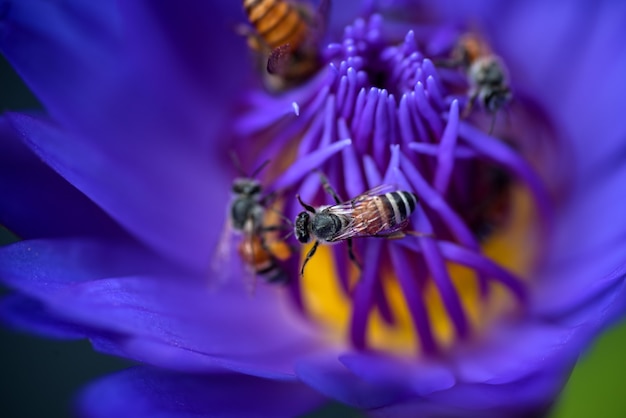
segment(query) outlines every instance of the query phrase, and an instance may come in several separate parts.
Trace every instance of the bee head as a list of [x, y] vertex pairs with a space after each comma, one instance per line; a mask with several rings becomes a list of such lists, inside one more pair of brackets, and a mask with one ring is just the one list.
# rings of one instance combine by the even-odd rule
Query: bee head
[[237, 178], [233, 183], [232, 190], [234, 194], [241, 195], [252, 196], [261, 193], [261, 186], [258, 181], [248, 178]]
[[297, 216], [295, 223], [294, 232], [296, 237], [299, 242], [304, 244], [309, 242], [311, 238], [309, 231], [310, 219], [310, 215], [305, 211], [301, 211]]

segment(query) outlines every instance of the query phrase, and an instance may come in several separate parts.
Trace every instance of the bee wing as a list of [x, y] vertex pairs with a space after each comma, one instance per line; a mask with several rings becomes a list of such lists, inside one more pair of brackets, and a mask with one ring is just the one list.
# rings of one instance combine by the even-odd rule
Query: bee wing
[[224, 225], [221, 235], [211, 262], [211, 270], [219, 282], [225, 281], [227, 275], [230, 270], [230, 264], [232, 260], [232, 256], [234, 249], [234, 231], [230, 217], [228, 217]]
[[[243, 233], [234, 229], [232, 225], [232, 221], [228, 218], [225, 224], [211, 264], [213, 275], [211, 282], [212, 286], [218, 286], [225, 283], [231, 278], [228, 276], [237, 270], [232, 267], [238, 264], [243, 266], [246, 285], [250, 294], [254, 293], [256, 285], [256, 273], [253, 266], [244, 259], [240, 252], [242, 248], [251, 260], [255, 260], [255, 253], [253, 219], [251, 218], [247, 220], [243, 229]], [[240, 259], [235, 261], [233, 253], [238, 253], [234, 256]]]
[[375, 217], [367, 217], [360, 215], [365, 212], [366, 206], [370, 204], [370, 202], [374, 195], [371, 196], [363, 194], [349, 202], [331, 207], [329, 211], [338, 216], [348, 218], [349, 222], [344, 231], [336, 236], [333, 241], [339, 241], [362, 235], [367, 228], [370, 222], [376, 221]]
[[244, 226], [244, 239], [242, 243], [245, 248], [246, 254], [249, 255], [251, 262], [245, 262], [245, 278], [247, 290], [250, 295], [254, 295], [256, 288], [256, 284], [257, 274], [254, 265], [254, 260], [256, 260], [256, 256], [255, 237], [254, 232], [256, 228], [254, 224], [254, 218], [250, 217], [247, 220]]
[[363, 200], [370, 197], [383, 195], [383, 194], [395, 191], [397, 190], [397, 186], [390, 184], [382, 184], [366, 191], [360, 195], [354, 198], [352, 201]]
[[[364, 231], [371, 229], [372, 225], [378, 224], [382, 225], [380, 211], [372, 211], [368, 206], [376, 203], [372, 203], [373, 198], [397, 190], [396, 186], [388, 184], [384, 184], [373, 188], [359, 195], [350, 201], [342, 204], [330, 207], [330, 211], [339, 216], [345, 216], [351, 220], [343, 232], [336, 237], [335, 240], [343, 240], [358, 236], [378, 236]], [[368, 215], [374, 213], [373, 217]]]

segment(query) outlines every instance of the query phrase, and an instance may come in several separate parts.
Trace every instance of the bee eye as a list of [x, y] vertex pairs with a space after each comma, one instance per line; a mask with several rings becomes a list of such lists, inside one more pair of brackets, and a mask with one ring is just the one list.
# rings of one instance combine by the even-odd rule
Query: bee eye
[[255, 184], [251, 186], [248, 191], [249, 194], [257, 194], [261, 192], [261, 187], [259, 184]]
[[232, 192], [236, 194], [243, 194], [245, 190], [245, 184], [241, 179], [237, 179], [233, 182], [232, 187]]
[[308, 229], [309, 222], [310, 218], [308, 213], [303, 211], [297, 217], [295, 223], [294, 232], [297, 240], [302, 243], [308, 243], [310, 240], [310, 235]]

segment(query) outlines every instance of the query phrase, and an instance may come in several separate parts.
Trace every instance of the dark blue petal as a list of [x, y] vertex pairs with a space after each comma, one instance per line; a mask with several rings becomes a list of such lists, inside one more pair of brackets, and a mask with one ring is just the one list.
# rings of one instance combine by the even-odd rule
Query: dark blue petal
[[140, 272], [165, 273], [172, 271], [172, 267], [161, 261], [148, 251], [135, 245], [113, 241], [97, 241], [93, 239], [64, 239], [27, 240], [0, 247], [0, 279], [5, 285], [16, 289], [28, 295], [41, 298], [53, 298], [54, 293], [74, 283], [78, 283]]
[[24, 115], [14, 114], [9, 117], [12, 124], [22, 136], [27, 145], [56, 171], [105, 210], [131, 232], [170, 258], [183, 262], [186, 266], [207, 272], [214, 245], [218, 238], [225, 212], [225, 205], [217, 202], [226, 202], [228, 182], [225, 171], [219, 169], [220, 163], [215, 155], [204, 155], [174, 143], [155, 143], [148, 147], [129, 144], [118, 150], [108, 144], [95, 145], [83, 137], [69, 134], [46, 120]]
[[[204, 147], [205, 152], [211, 142], [216, 140], [224, 113], [228, 108], [223, 99], [236, 96], [219, 89], [232, 85], [209, 73], [204, 74], [206, 83], [201, 88], [189, 80], [176, 57], [165, 53], [171, 46], [161, 33], [150, 32], [152, 39], [136, 39], [137, 30], [146, 29], [142, 24], [150, 19], [141, 12], [128, 16], [123, 14], [114, 3], [93, 4], [75, 0], [43, 2], [36, 0], [26, 0], [9, 3], [0, 24], [0, 49], [47, 109], [53, 118], [72, 131], [87, 135], [89, 141], [99, 141], [112, 147], [140, 143], [145, 147], [149, 144], [160, 141]], [[197, 15], [211, 31], [199, 35], [199, 41], [206, 34], [204, 49], [210, 51], [223, 40], [212, 32], [218, 28], [208, 22], [206, 14]], [[235, 75], [239, 69], [238, 61], [224, 60], [223, 65], [215, 64], [224, 72], [228, 70]], [[221, 8], [216, 8], [210, 18], [220, 22]], [[149, 51], [163, 51], [158, 57], [150, 55]]]
[[[175, 94], [176, 90], [187, 89], [186, 94], [200, 95], [214, 103], [212, 109], [194, 109], [193, 102], [180, 102], [187, 112], [198, 112], [202, 110], [221, 113], [226, 109], [223, 102], [236, 97], [243, 84], [252, 71], [252, 64], [249, 58], [246, 39], [235, 31], [236, 24], [245, 22], [242, 3], [235, 1], [212, 1], [194, 0], [186, 1], [184, 5], [173, 2], [140, 1], [120, 3], [120, 11], [124, 28], [124, 35], [132, 52], [131, 56], [138, 66], [141, 72], [153, 79], [155, 88], [167, 89], [170, 93]], [[205, 113], [205, 117], [210, 116], [219, 121], [219, 115]], [[187, 91], [195, 88], [195, 92]]]
[[22, 238], [90, 235], [113, 238], [126, 236], [125, 232], [107, 215], [83, 194], [48, 167], [30, 150], [21, 141], [18, 134], [3, 117], [0, 121], [0, 197], [0, 223]]
[[409, 393], [406, 382], [400, 382], [384, 379], [369, 381], [358, 377], [340, 363], [337, 358], [339, 353], [333, 355], [329, 354], [300, 358], [295, 367], [298, 378], [308, 385], [330, 398], [360, 409], [375, 409], [392, 404], [406, 398]]
[[112, 3], [88, 3], [77, 1], [62, 2], [58, 1], [43, 2], [35, 0], [5, 2], [5, 11], [0, 22], [0, 49], [33, 91], [53, 115], [63, 121], [82, 124], [96, 120], [104, 122], [107, 115], [106, 109], [113, 107], [114, 93], [119, 87], [123, 65], [115, 54], [119, 44], [120, 23]]
[[[191, 277], [180, 274], [171, 275], [172, 269], [145, 253], [132, 247], [110, 246], [88, 241], [50, 241], [25, 241], [0, 248], [0, 277], [4, 283], [42, 301], [59, 319], [120, 336], [108, 340], [109, 351], [145, 362], [185, 370], [203, 370], [207, 367], [222, 366], [258, 375], [293, 378], [292, 366], [295, 358], [321, 350], [324, 346], [314, 331], [287, 312], [283, 296], [273, 287], [259, 286], [252, 298], [241, 280], [221, 285], [205, 277]], [[155, 273], [154, 275], [127, 276], [138, 271]]]
[[137, 418], [231, 417], [289, 417], [298, 416], [311, 411], [324, 403], [324, 398], [301, 383], [272, 381], [238, 374], [189, 374], [173, 373], [145, 367], [137, 367], [109, 376], [92, 384], [80, 394], [77, 404], [77, 411], [79, 416], [87, 418], [111, 418], [123, 416]]
[[592, 317], [603, 312], [607, 307], [601, 303], [597, 304], [595, 298], [600, 297], [609, 289], [614, 288], [624, 282], [623, 275], [615, 274], [616, 266], [626, 266], [626, 219], [623, 215], [626, 204], [619, 196], [626, 181], [626, 167], [622, 164], [613, 164], [597, 174], [593, 186], [588, 183], [574, 190], [571, 201], [562, 212], [557, 227], [551, 255], [537, 280], [539, 284], [536, 294], [535, 306], [538, 313], [553, 317], [583, 309]]
[[188, 280], [183, 277], [157, 277], [139, 276], [97, 280], [68, 286], [49, 297], [46, 301], [66, 318], [136, 338], [125, 342], [125, 348], [131, 356], [141, 355], [143, 361], [153, 363], [158, 361], [150, 359], [153, 353], [170, 352], [170, 367], [185, 369], [193, 357], [199, 366], [214, 359], [213, 363], [255, 375], [293, 377], [292, 365], [296, 358], [322, 349], [323, 345], [309, 329], [285, 312], [278, 295], [271, 289], [258, 289], [252, 299], [240, 282], [231, 286], [212, 290], [208, 281]]
[[42, 302], [18, 294], [8, 296], [0, 301], [0, 320], [6, 325], [16, 329], [27, 330], [34, 333], [51, 338], [60, 339], [78, 339], [85, 338], [86, 330], [74, 323], [64, 321], [56, 318]]

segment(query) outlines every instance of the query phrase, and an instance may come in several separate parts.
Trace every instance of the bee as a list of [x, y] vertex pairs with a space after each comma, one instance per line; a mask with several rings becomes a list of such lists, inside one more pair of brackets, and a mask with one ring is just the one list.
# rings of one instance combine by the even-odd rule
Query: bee
[[242, 29], [242, 33], [247, 36], [249, 46], [253, 51], [258, 51], [263, 59], [267, 59], [266, 66], [267, 74], [266, 83], [271, 90], [280, 90], [298, 83], [307, 79], [320, 68], [321, 62], [319, 54], [318, 38], [323, 30], [324, 22], [329, 6], [329, 0], [322, 0], [316, 13], [312, 11], [308, 4], [292, 2], [281, 0], [244, 0], [243, 5], [249, 21], [251, 28]]
[[452, 51], [450, 59], [441, 63], [446, 66], [460, 67], [465, 72], [469, 86], [468, 95], [468, 103], [464, 111], [464, 116], [468, 116], [472, 109], [473, 105], [476, 101], [485, 109], [494, 115], [490, 132], [492, 132], [495, 121], [495, 114], [513, 99], [509, 85], [508, 72], [501, 58], [493, 53], [487, 44], [475, 34], [467, 33], [461, 37]]
[[[251, 177], [243, 177], [235, 179], [232, 186], [234, 197], [229, 207], [229, 213], [224, 235], [221, 240], [217, 261], [223, 261], [228, 253], [233, 232], [244, 236], [238, 247], [239, 256], [253, 274], [263, 277], [269, 283], [285, 283], [287, 276], [280, 266], [279, 261], [287, 259], [291, 255], [286, 245], [282, 245], [280, 240], [268, 238], [270, 234], [286, 229], [282, 224], [269, 225], [265, 222], [272, 195], [264, 195], [261, 183], [253, 178], [270, 162], [267, 161], [257, 168]], [[223, 271], [219, 265], [214, 265], [215, 270]], [[235, 163], [239, 169], [238, 161], [233, 157]]]
[[405, 235], [404, 230], [408, 224], [410, 216], [416, 209], [418, 201], [417, 195], [407, 191], [393, 191], [393, 186], [383, 185], [370, 190], [346, 202], [342, 201], [323, 176], [322, 181], [325, 190], [334, 198], [336, 205], [315, 207], [304, 203], [298, 194], [297, 199], [305, 210], [297, 215], [294, 226], [294, 233], [299, 242], [305, 244], [314, 239], [315, 243], [306, 256], [300, 271], [300, 277], [304, 274], [305, 266], [316, 251], [319, 243], [330, 244], [345, 240], [348, 246], [349, 256], [352, 262], [361, 270], [361, 267], [353, 252], [352, 238], [359, 237], [371, 237], [400, 238]]

